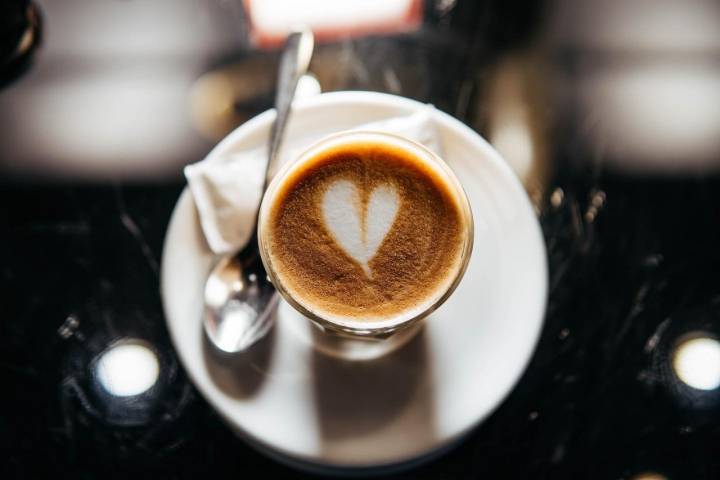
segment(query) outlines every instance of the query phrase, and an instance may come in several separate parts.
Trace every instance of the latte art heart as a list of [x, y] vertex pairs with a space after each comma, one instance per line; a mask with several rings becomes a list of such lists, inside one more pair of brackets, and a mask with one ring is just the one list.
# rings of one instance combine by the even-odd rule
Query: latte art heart
[[368, 195], [365, 202], [355, 182], [342, 179], [334, 182], [327, 188], [322, 199], [322, 211], [326, 227], [340, 247], [362, 267], [368, 277], [372, 277], [372, 272], [368, 264], [377, 253], [383, 241], [391, 229], [396, 218], [400, 203], [400, 199], [395, 186], [389, 183], [382, 184], [374, 188]]

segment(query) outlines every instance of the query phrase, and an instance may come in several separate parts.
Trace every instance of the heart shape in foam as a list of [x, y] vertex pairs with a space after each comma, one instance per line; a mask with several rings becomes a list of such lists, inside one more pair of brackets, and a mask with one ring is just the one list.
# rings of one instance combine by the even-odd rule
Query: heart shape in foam
[[376, 254], [394, 222], [399, 208], [400, 200], [395, 185], [387, 183], [377, 186], [369, 193], [366, 204], [363, 202], [359, 189], [353, 181], [343, 179], [333, 182], [325, 191], [322, 201], [322, 209], [326, 227], [343, 250], [360, 264], [368, 276], [372, 276], [369, 263]]

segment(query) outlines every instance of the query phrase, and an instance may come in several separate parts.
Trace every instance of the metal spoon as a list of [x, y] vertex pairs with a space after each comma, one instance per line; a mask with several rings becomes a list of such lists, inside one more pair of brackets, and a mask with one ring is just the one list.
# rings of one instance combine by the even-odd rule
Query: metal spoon
[[[278, 295], [268, 279], [259, 255], [256, 228], [252, 228], [254, 234], [244, 248], [236, 254], [221, 258], [212, 270], [206, 282], [204, 295], [205, 307], [203, 326], [208, 338], [217, 349], [227, 353], [235, 353], [245, 350], [267, 333], [272, 325], [272, 313], [278, 301]], [[271, 128], [268, 159], [262, 193], [266, 189], [273, 172], [273, 168], [283, 137], [298, 81], [307, 70], [314, 46], [313, 34], [308, 30], [291, 33], [285, 45], [279, 65], [278, 82], [275, 100], [276, 118]]]

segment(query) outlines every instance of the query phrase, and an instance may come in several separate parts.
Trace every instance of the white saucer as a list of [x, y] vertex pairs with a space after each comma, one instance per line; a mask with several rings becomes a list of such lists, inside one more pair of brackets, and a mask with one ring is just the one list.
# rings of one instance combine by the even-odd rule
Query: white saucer
[[[301, 331], [306, 326], [290, 306], [281, 301], [276, 328], [249, 353], [233, 359], [217, 357], [203, 338], [201, 323], [203, 283], [214, 259], [202, 235], [193, 201], [187, 189], [182, 193], [171, 219], [164, 245], [161, 288], [168, 327], [178, 354], [189, 375], [206, 399], [238, 433], [262, 450], [289, 463], [320, 467], [363, 468], [395, 465], [415, 460], [446, 447], [477, 425], [497, 407], [521, 375], [536, 345], [544, 316], [547, 288], [546, 250], [534, 211], [518, 179], [490, 145], [458, 120], [438, 111], [435, 119], [445, 150], [445, 158], [464, 186], [471, 203], [475, 221], [475, 247], [466, 275], [454, 295], [427, 320], [424, 330], [404, 348], [378, 360], [359, 362], [342, 361], [316, 352]], [[312, 132], [329, 133], [364, 123], [412, 113], [423, 104], [387, 94], [363, 92], [337, 92], [304, 99], [295, 104], [288, 136]], [[266, 112], [236, 129], [210, 155], [264, 144], [274, 112]]]

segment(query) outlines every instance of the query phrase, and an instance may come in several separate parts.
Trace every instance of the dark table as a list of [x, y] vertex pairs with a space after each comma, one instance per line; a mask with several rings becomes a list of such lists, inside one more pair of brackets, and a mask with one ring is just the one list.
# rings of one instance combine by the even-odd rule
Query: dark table
[[[720, 6], [703, 1], [624, 2], [501, 2], [427, 2], [421, 32], [338, 41], [321, 46], [311, 67], [326, 90], [365, 89], [395, 93], [430, 102], [466, 122], [495, 144], [524, 182], [536, 206], [545, 237], [550, 270], [549, 302], [541, 338], [527, 371], [497, 411], [455, 449], [426, 465], [393, 478], [660, 478], [677, 479], [720, 478], [720, 390], [711, 382], [718, 362], [711, 354], [692, 364], [710, 383], [699, 388], [673, 368], [674, 353], [685, 340], [720, 338], [720, 192], [717, 173], [720, 166]], [[44, 39], [28, 70], [0, 92], [0, 377], [4, 386], [0, 402], [0, 478], [209, 478], [307, 477], [265, 457], [234, 436], [193, 387], [178, 362], [165, 325], [159, 292], [159, 266], [164, 235], [175, 203], [184, 185], [181, 166], [198, 160], [231, 128], [270, 106], [277, 52], [256, 51], [246, 40], [246, 18], [239, 2], [40, 2]], [[158, 355], [159, 377], [152, 388], [138, 397], [114, 397], [98, 382], [98, 356], [116, 341], [127, 338], [141, 339]], [[203, 109], [206, 85], [219, 77], [251, 80], [233, 95], [230, 112], [216, 118]]]

